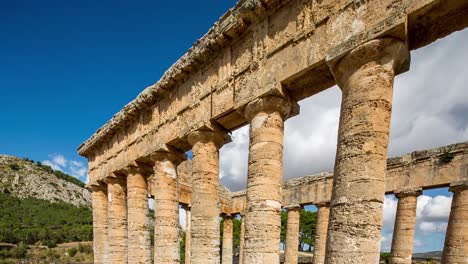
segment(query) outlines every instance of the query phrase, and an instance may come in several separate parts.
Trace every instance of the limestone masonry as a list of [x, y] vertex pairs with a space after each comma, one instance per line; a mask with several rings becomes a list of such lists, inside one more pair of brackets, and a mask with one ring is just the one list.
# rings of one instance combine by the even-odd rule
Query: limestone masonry
[[[394, 77], [410, 69], [410, 51], [424, 46], [453, 32], [468, 27], [468, 0], [241, 0], [230, 10], [167, 71], [158, 82], [147, 88], [78, 148], [79, 153], [87, 158], [89, 163], [89, 186], [93, 196], [94, 251], [96, 263], [150, 263], [152, 250], [155, 263], [179, 263], [178, 206], [183, 205], [187, 210], [187, 242], [186, 263], [232, 263], [232, 234], [224, 235], [222, 247], [219, 242], [219, 217], [225, 217], [224, 231], [232, 232], [232, 216], [242, 215], [241, 264], [276, 264], [280, 262], [280, 211], [286, 208], [290, 217], [285, 257], [286, 263], [297, 263], [298, 208], [314, 203], [319, 209], [314, 263], [379, 263], [380, 238], [384, 194], [394, 193], [399, 199], [391, 259], [392, 263], [411, 263], [417, 197], [423, 189], [449, 187], [454, 194], [445, 243], [443, 263], [468, 263], [468, 143], [457, 144], [387, 160]], [[282, 182], [284, 121], [301, 113], [297, 102], [336, 85], [342, 90], [342, 101], [334, 172]], [[246, 124], [250, 125], [247, 191], [232, 193], [219, 184], [219, 148], [231, 140], [228, 133]], [[155, 247], [150, 249], [148, 225], [146, 221], [148, 196], [155, 198]], [[192, 161], [184, 161], [189, 150], [193, 153]]]

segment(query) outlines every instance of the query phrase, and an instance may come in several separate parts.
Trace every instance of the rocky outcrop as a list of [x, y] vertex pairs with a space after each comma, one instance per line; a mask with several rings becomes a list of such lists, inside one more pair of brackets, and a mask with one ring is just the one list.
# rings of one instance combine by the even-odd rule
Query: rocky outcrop
[[7, 193], [20, 198], [33, 198], [51, 201], [52, 202], [63, 202], [79, 206], [91, 207], [91, 197], [88, 190], [75, 184], [59, 178], [53, 174], [46, 171], [33, 163], [16, 157], [5, 155], [0, 155], [0, 192]]

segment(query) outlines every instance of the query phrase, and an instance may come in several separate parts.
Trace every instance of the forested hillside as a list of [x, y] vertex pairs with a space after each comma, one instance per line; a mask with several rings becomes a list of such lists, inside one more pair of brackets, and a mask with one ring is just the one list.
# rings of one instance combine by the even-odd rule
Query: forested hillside
[[40, 242], [45, 245], [52, 247], [59, 243], [82, 241], [88, 241], [92, 240], [92, 210], [88, 207], [79, 207], [61, 202], [52, 203], [47, 201], [31, 198], [26, 198], [22, 199], [6, 194], [0, 193], [0, 242], [16, 244], [20, 242], [28, 244], [33, 244]]

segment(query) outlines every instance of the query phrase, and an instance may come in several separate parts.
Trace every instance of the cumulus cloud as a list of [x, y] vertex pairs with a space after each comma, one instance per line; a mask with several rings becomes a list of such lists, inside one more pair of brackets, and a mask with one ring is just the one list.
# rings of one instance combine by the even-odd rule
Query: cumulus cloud
[[417, 217], [417, 228], [421, 231], [425, 233], [442, 233], [446, 231], [447, 224], [450, 212], [451, 203], [452, 197], [450, 197], [439, 195], [434, 197], [430, 197], [425, 195], [418, 196]]
[[45, 160], [41, 163], [51, 167], [52, 169], [61, 171], [77, 178], [82, 181], [87, 183], [89, 179], [88, 171], [87, 166], [83, 162], [74, 160], [69, 160], [60, 154], [50, 154], [48, 160]]

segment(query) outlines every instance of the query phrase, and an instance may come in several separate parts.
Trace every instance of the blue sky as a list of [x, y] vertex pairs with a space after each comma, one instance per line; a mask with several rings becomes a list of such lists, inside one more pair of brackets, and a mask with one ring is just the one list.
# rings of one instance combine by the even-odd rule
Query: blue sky
[[[234, 0], [180, 1], [93, 1], [87, 0], [57, 1], [30, 1], [17, 0], [0, 2], [0, 112], [0, 153], [38, 160], [85, 180], [86, 176], [86, 160], [78, 155], [75, 149], [146, 87], [157, 81], [164, 72], [200, 38], [219, 17], [235, 4]], [[396, 77], [389, 151], [389, 156], [396, 156], [416, 150], [425, 149], [468, 140], [468, 94], [465, 87], [468, 80], [467, 56], [468, 30], [453, 34], [424, 48], [412, 52], [411, 71]], [[285, 125], [285, 150], [284, 161], [285, 179], [332, 170], [334, 160], [341, 94], [337, 86], [300, 102], [301, 114], [287, 121]], [[451, 196], [447, 189], [427, 191], [420, 197], [415, 247], [416, 252], [441, 249]], [[232, 133], [233, 142], [224, 146], [220, 152], [220, 170], [221, 182], [232, 190], [245, 189], [247, 169], [248, 143], [248, 129], [244, 127]], [[392, 230], [396, 201], [393, 196], [386, 196], [382, 249], [388, 248]]]
[[88, 1], [29, 1], [17, 0], [0, 2], [0, 112], [0, 153], [40, 160], [51, 160], [59, 154], [70, 160], [85, 162], [76, 152], [77, 147], [127, 103], [137, 96], [144, 88], [156, 82], [167, 68], [186, 52], [189, 47], [208, 30], [215, 21], [233, 5], [236, 1]]

